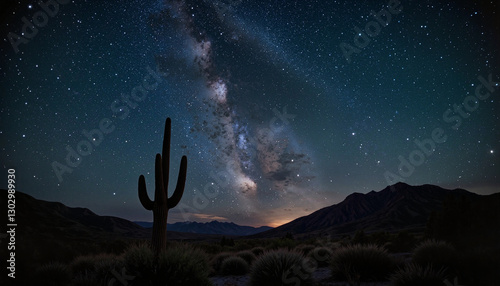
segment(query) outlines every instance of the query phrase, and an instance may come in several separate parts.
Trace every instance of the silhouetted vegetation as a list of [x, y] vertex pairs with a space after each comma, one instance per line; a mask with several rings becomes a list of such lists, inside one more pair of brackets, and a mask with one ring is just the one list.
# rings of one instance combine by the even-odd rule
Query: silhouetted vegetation
[[349, 281], [353, 282], [358, 281], [385, 281], [396, 268], [396, 260], [388, 254], [386, 250], [381, 247], [374, 245], [350, 245], [336, 250], [332, 255], [331, 262], [332, 277], [338, 281]]
[[253, 264], [250, 275], [250, 281], [249, 285], [254, 286], [266, 286], [289, 285], [313, 285], [311, 273], [311, 267], [307, 263], [303, 255], [297, 252], [283, 249], [279, 250], [267, 252], [260, 256]]
[[397, 271], [391, 276], [390, 280], [393, 286], [441, 286], [445, 285], [443, 281], [444, 281], [446, 276], [443, 269], [437, 269], [431, 265], [423, 266], [415, 264], [408, 264], [403, 268]]
[[221, 265], [221, 274], [224, 275], [243, 275], [249, 272], [249, 263], [242, 258], [238, 256], [231, 256], [225, 259], [224, 259]]

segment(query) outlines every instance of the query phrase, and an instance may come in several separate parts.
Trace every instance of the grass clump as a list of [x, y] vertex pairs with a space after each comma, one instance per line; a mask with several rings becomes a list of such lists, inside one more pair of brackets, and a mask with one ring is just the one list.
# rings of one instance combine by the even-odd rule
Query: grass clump
[[384, 248], [374, 245], [361, 245], [350, 245], [337, 249], [333, 254], [330, 263], [331, 263], [332, 277], [336, 280], [340, 281], [357, 282], [361, 281], [366, 282], [386, 280], [396, 267], [396, 262], [394, 258], [390, 256]]
[[71, 273], [67, 266], [61, 263], [53, 262], [39, 267], [35, 275], [38, 285], [47, 286], [66, 286], [70, 283], [71, 279]]
[[422, 266], [432, 265], [435, 269], [446, 268], [450, 270], [455, 268], [456, 264], [457, 257], [457, 253], [453, 247], [449, 244], [443, 241], [431, 240], [427, 240], [418, 245], [415, 249], [411, 261]]
[[259, 246], [252, 248], [251, 251], [256, 257], [259, 256], [264, 253], [265, 249], [262, 247]]
[[430, 265], [422, 266], [417, 264], [411, 263], [399, 270], [390, 277], [391, 285], [394, 286], [441, 286], [445, 285], [444, 281], [446, 277], [444, 269], [437, 270]]
[[316, 247], [310, 251], [309, 252], [308, 257], [314, 261], [315, 261], [318, 267], [324, 267], [328, 266], [331, 258], [333, 254], [332, 250], [326, 247]]
[[97, 285], [106, 285], [114, 277], [113, 272], [121, 273], [121, 270], [124, 266], [121, 256], [117, 256], [112, 254], [101, 254], [93, 256], [81, 256], [76, 258], [70, 263], [69, 267], [71, 270], [73, 281], [72, 286]]
[[124, 253], [123, 257], [126, 273], [133, 278], [133, 285], [185, 285], [190, 286], [207, 285], [211, 285], [208, 278], [209, 268], [207, 255], [202, 250], [184, 245], [173, 244], [168, 246], [167, 250], [160, 254], [156, 263], [154, 255], [150, 247], [146, 244], [141, 244], [130, 248]]
[[232, 256], [233, 256], [233, 254], [229, 252], [221, 252], [213, 257], [210, 262], [210, 264], [213, 270], [214, 274], [220, 274], [221, 272], [221, 267], [224, 260]]
[[242, 258], [238, 256], [227, 257], [222, 263], [221, 266], [221, 273], [224, 275], [244, 275], [248, 273], [249, 269], [249, 264]]
[[310, 251], [311, 251], [316, 248], [316, 246], [311, 244], [303, 244], [298, 246], [294, 249], [297, 251], [304, 254], [304, 255], [308, 255]]
[[209, 271], [208, 255], [202, 250], [185, 245], [170, 246], [165, 252], [160, 255], [158, 265], [158, 279], [162, 285], [180, 285], [193, 286], [212, 285], [208, 277]]
[[143, 243], [130, 247], [123, 255], [124, 265], [128, 272], [135, 276], [134, 283], [140, 285], [149, 285], [149, 284], [153, 278], [154, 280], [155, 272], [154, 254], [150, 247], [147, 243]]
[[298, 252], [281, 249], [278, 250], [266, 252], [256, 259], [252, 267], [250, 275], [249, 286], [267, 286], [290, 285], [300, 285], [304, 286], [313, 285], [311, 273], [311, 266], [301, 253]]
[[256, 259], [257, 258], [255, 254], [250, 251], [246, 250], [248, 251], [241, 251], [237, 253], [236, 252], [236, 256], [240, 257], [245, 260], [248, 264], [250, 266]]

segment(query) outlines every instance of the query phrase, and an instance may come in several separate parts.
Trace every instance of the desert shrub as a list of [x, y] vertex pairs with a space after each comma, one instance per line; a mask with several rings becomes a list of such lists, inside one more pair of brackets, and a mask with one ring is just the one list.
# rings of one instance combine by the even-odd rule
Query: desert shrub
[[299, 252], [305, 254], [303, 255], [308, 255], [309, 252], [313, 250], [316, 246], [311, 244], [303, 244], [305, 245], [300, 245], [295, 248], [295, 250]]
[[218, 254], [211, 259], [210, 264], [215, 273], [220, 273], [221, 269], [222, 262], [226, 259], [232, 256], [233, 254], [229, 252], [222, 252]]
[[251, 251], [255, 256], [259, 256], [264, 253], [265, 249], [262, 247], [255, 247], [251, 249]]
[[364, 230], [358, 230], [354, 235], [351, 240], [351, 244], [367, 244], [369, 241], [369, 237], [365, 234]]
[[105, 249], [106, 252], [118, 255], [123, 253], [128, 247], [128, 245], [130, 244], [125, 241], [120, 239], [116, 239], [104, 245]]
[[418, 245], [415, 249], [412, 258], [412, 262], [424, 266], [431, 264], [435, 269], [444, 268], [448, 268], [450, 271], [455, 268], [456, 258], [457, 260], [457, 254], [454, 248], [449, 244], [443, 241], [427, 240]]
[[96, 286], [105, 285], [107, 284], [102, 284], [102, 281], [98, 281], [97, 277], [96, 276], [93, 272], [89, 272], [81, 274], [75, 275], [74, 274], [72, 281], [69, 285], [74, 286]]
[[417, 240], [413, 234], [408, 232], [409, 231], [400, 231], [392, 240], [392, 241], [387, 244], [387, 249], [391, 252], [393, 253], [410, 252], [414, 249], [417, 242]]
[[271, 250], [286, 249], [291, 250], [295, 248], [297, 244], [297, 241], [294, 240], [289, 238], [284, 237], [284, 238], [273, 239], [267, 246], [266, 248], [269, 250]]
[[249, 264], [242, 258], [238, 256], [227, 257], [222, 263], [221, 268], [221, 273], [224, 275], [243, 275], [249, 272]]
[[332, 250], [326, 247], [316, 247], [311, 251], [309, 252], [308, 257], [316, 262], [318, 267], [324, 267], [328, 266], [333, 252]]
[[221, 247], [230, 246], [228, 247], [233, 247], [235, 245], [234, 241], [235, 240], [231, 238], [227, 239], [224, 235], [221, 239], [220, 244]]
[[208, 280], [209, 268], [208, 257], [206, 253], [199, 249], [184, 245], [177, 245], [179, 246], [169, 247], [165, 252], [160, 255], [158, 263], [158, 280], [160, 285], [177, 285], [196, 286], [211, 285], [209, 278]]
[[241, 251], [237, 253], [236, 252], [236, 256], [240, 257], [245, 260], [248, 264], [250, 266], [256, 259], [257, 258], [255, 254], [254, 254], [250, 251], [246, 250], [248, 251]]
[[388, 254], [386, 250], [381, 247], [374, 245], [350, 245], [338, 249], [334, 252], [330, 261], [331, 265], [332, 275], [335, 280], [344, 281], [379, 281], [386, 280], [391, 272], [396, 268], [396, 260]]
[[53, 262], [39, 267], [35, 275], [36, 277], [37, 285], [48, 286], [65, 286], [69, 284], [71, 279], [71, 274], [69, 269], [65, 265], [61, 263], [57, 263]]
[[200, 243], [196, 245], [208, 254], [216, 254], [221, 252], [223, 247], [220, 244], [216, 243]]
[[74, 277], [75, 276], [84, 275], [89, 274], [94, 272], [95, 268], [95, 261], [93, 256], [79, 256], [73, 260], [69, 266]]
[[109, 254], [101, 254], [93, 256], [81, 256], [76, 258], [70, 265], [71, 272], [73, 277], [72, 286], [97, 285], [107, 285], [110, 280], [114, 277], [113, 272], [121, 273], [121, 270], [124, 266], [123, 262], [120, 256]]
[[423, 286], [421, 285], [430, 286], [443, 286], [446, 276], [443, 269], [436, 270], [432, 265], [422, 266], [414, 263], [410, 263], [403, 268], [399, 270], [390, 277], [391, 285], [394, 286]]
[[237, 251], [239, 251], [248, 250], [252, 248], [252, 244], [251, 246], [247, 241], [239, 241], [235, 243], [234, 249]]
[[154, 254], [151, 249], [147, 243], [131, 246], [123, 255], [123, 260], [124, 266], [128, 273], [136, 277], [134, 279], [135, 284], [140, 285], [149, 285], [155, 274], [154, 263]]
[[123, 270], [124, 264], [122, 258], [118, 256], [111, 254], [99, 254], [94, 257], [95, 267], [95, 271], [94, 271], [96, 279], [102, 283], [102, 285], [106, 285], [111, 279], [115, 277], [114, 272], [118, 273], [122, 273], [122, 268]]
[[281, 249], [264, 253], [255, 261], [251, 269], [249, 286], [266, 286], [289, 285], [308, 285], [313, 285], [311, 273], [312, 271], [310, 266], [304, 256], [298, 252]]

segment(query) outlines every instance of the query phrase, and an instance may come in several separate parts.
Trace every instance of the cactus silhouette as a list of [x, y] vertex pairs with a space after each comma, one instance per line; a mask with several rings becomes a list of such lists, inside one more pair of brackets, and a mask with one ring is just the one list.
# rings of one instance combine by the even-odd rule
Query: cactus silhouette
[[169, 199], [168, 197], [169, 169], [170, 153], [171, 123], [171, 119], [167, 117], [165, 125], [162, 154], [156, 154], [155, 163], [155, 191], [154, 202], [150, 199], [147, 193], [145, 179], [143, 175], [139, 176], [138, 189], [138, 193], [141, 204], [145, 209], [153, 211], [153, 221], [152, 248], [157, 258], [161, 251], [165, 250], [166, 246], [166, 233], [168, 210], [174, 208], [179, 202], [184, 192], [187, 169], [187, 156], [182, 156], [177, 183], [174, 193]]

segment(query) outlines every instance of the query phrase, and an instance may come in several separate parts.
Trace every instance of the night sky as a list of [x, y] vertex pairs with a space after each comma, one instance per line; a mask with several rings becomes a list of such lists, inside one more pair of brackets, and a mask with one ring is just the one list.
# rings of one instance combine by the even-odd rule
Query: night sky
[[4, 176], [0, 186], [7, 189], [7, 169], [15, 168], [17, 189], [40, 199], [62, 202], [69, 206], [87, 207], [100, 215], [111, 215], [133, 220], [152, 221], [152, 213], [141, 206], [137, 193], [138, 176], [144, 173], [150, 197], [154, 190], [154, 158], [161, 150], [165, 118], [172, 118], [171, 170], [169, 195], [173, 192], [182, 155], [188, 156], [187, 184], [181, 204], [170, 211], [169, 221], [230, 221], [244, 225], [279, 225], [323, 207], [338, 203], [351, 193], [377, 191], [400, 180], [412, 185], [433, 184], [448, 188], [464, 188], [483, 195], [498, 192], [500, 185], [500, 86], [500, 23], [500, 4], [496, 1], [267, 1], [260, 0], [186, 1], [61, 1], [57, 6], [42, 7], [34, 1], [5, 1], [2, 5], [2, 39], [0, 53], [0, 160]]

